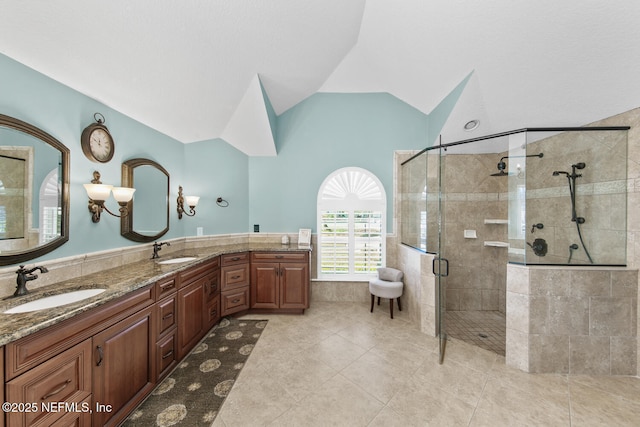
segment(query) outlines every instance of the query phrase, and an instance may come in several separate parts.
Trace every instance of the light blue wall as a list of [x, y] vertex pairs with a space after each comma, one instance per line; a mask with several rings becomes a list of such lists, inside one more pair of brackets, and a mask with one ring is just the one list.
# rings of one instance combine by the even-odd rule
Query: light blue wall
[[351, 166], [367, 169], [378, 177], [383, 184], [387, 195], [388, 211], [387, 231], [392, 232], [393, 182], [393, 159], [395, 150], [414, 150], [426, 147], [429, 130], [429, 117], [388, 93], [348, 94], [320, 93], [312, 96], [278, 117], [277, 138], [278, 157], [255, 157], [249, 159], [249, 197], [251, 201], [249, 217], [249, 225], [260, 224], [260, 232], [296, 232], [300, 228], [316, 228], [316, 203], [318, 190], [325, 178], [336, 169]]
[[[53, 252], [39, 259], [50, 259], [138, 244], [120, 237], [120, 220], [106, 214], [99, 224], [92, 223], [87, 207], [87, 196], [82, 184], [91, 181], [93, 171], [97, 170], [102, 174], [102, 182], [119, 185], [121, 178], [121, 162], [136, 157], [149, 158], [163, 165], [170, 172], [172, 192], [177, 193], [177, 188], [172, 184], [182, 177], [184, 150], [183, 144], [140, 123], [1, 54], [0, 57], [0, 112], [32, 124], [49, 133], [70, 149], [70, 219], [69, 242]], [[116, 143], [114, 158], [107, 164], [92, 163], [83, 155], [80, 145], [80, 136], [82, 129], [94, 121], [93, 116], [96, 111], [103, 115]], [[171, 215], [170, 228], [167, 238], [182, 236], [184, 232], [175, 215]], [[112, 199], [107, 202], [111, 210], [117, 210], [117, 203]]]
[[[265, 103], [276, 141], [277, 157], [248, 157], [219, 138], [185, 145], [120, 113], [5, 56], [0, 54], [0, 112], [30, 123], [49, 133], [66, 145], [71, 151], [70, 210], [70, 238], [67, 244], [40, 259], [50, 259], [139, 244], [120, 237], [120, 220], [106, 215], [99, 224], [92, 223], [87, 208], [87, 197], [82, 184], [91, 181], [93, 170], [99, 170], [105, 183], [120, 184], [121, 162], [136, 157], [149, 158], [164, 166], [170, 174], [170, 231], [162, 238], [170, 238], [195, 235], [197, 227], [203, 227], [205, 235], [253, 231], [253, 224], [260, 224], [262, 232], [296, 232], [300, 228], [315, 228], [316, 219], [315, 208], [318, 189], [324, 179], [334, 170], [348, 166], [362, 167], [374, 173], [384, 185], [388, 202], [388, 231], [392, 233], [393, 179], [393, 154], [395, 150], [419, 150], [432, 143], [459, 97], [462, 85], [455, 89], [430, 115], [426, 115], [391, 95], [384, 93], [356, 94], [316, 94], [277, 117], [267, 98]], [[82, 129], [94, 121], [95, 111], [103, 115], [116, 143], [115, 157], [107, 164], [92, 163], [82, 153], [79, 140]], [[183, 185], [186, 194], [201, 195], [196, 216], [178, 220], [175, 208], [178, 185]], [[217, 196], [229, 201], [229, 207], [223, 208], [215, 204]], [[117, 208], [116, 201], [108, 200], [108, 207]]]
[[[190, 143], [185, 146], [185, 181], [189, 185], [183, 184], [185, 195], [193, 194], [201, 197], [194, 217], [183, 217], [184, 235], [196, 235], [196, 227], [203, 227], [204, 235], [247, 232], [249, 206], [248, 187], [248, 156], [231, 146], [222, 139]], [[228, 201], [229, 206], [224, 208], [216, 205], [216, 200], [219, 196]]]

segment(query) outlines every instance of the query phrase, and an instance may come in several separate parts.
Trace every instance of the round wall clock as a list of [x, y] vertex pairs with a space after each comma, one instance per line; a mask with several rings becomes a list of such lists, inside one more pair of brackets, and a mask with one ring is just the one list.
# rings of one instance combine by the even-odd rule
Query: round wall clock
[[81, 137], [81, 145], [83, 152], [88, 159], [95, 162], [105, 163], [111, 160], [114, 154], [114, 150], [115, 148], [113, 139], [107, 127], [104, 125], [105, 121], [104, 117], [99, 113], [95, 113], [94, 118], [97, 123], [94, 123], [86, 127], [83, 131]]

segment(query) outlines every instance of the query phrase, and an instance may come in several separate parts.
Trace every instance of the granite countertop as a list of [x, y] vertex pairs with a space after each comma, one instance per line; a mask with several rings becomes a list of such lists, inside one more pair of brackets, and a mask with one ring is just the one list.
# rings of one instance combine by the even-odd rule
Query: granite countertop
[[[220, 255], [250, 251], [292, 251], [311, 250], [291, 245], [259, 244], [238, 244], [200, 248], [169, 254], [156, 260], [146, 260], [133, 263], [57, 283], [35, 290], [24, 296], [0, 301], [0, 346], [1, 346], [94, 308], [181, 271], [188, 269]], [[4, 314], [5, 310], [27, 302], [45, 297], [78, 290], [102, 287], [105, 291], [96, 296], [58, 307], [23, 313]], [[195, 260], [181, 263], [160, 265], [159, 261], [188, 256], [197, 258]]]

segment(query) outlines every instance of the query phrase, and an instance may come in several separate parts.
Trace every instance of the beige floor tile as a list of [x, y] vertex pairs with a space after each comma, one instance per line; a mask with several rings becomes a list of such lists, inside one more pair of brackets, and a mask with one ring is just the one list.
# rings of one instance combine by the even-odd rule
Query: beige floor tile
[[380, 331], [375, 326], [368, 324], [354, 324], [338, 332], [337, 334], [355, 344], [368, 350], [380, 342], [384, 337]]
[[369, 425], [368, 423], [368, 427], [424, 427], [426, 424], [422, 421], [416, 421], [411, 419], [403, 414], [398, 413], [386, 406], [377, 414], [377, 415]]
[[436, 426], [468, 426], [474, 411], [474, 406], [469, 404], [439, 388], [416, 380], [408, 381], [407, 386], [396, 393], [387, 406], [395, 412], [402, 415], [408, 419], [409, 425]]
[[225, 400], [215, 421], [222, 421], [224, 426], [258, 426], [267, 425], [293, 406], [295, 401], [280, 384], [271, 381], [269, 377], [264, 377], [260, 380], [244, 381], [238, 380]]
[[438, 364], [435, 355], [431, 359], [427, 359], [417, 371], [414, 376], [414, 379], [425, 386], [432, 386], [445, 391], [474, 407], [476, 406], [482, 394], [488, 375], [482, 372], [474, 370], [468, 367], [451, 360], [449, 360], [442, 364]]
[[386, 403], [394, 396], [396, 392], [406, 386], [406, 382], [412, 377], [414, 370], [408, 370], [401, 364], [394, 364], [370, 352], [368, 352], [341, 371], [342, 375], [369, 393], [380, 401]]
[[609, 393], [622, 398], [633, 401], [640, 402], [640, 379], [637, 377], [615, 376], [587, 376], [582, 375], [578, 376], [572, 376], [568, 378], [571, 385], [582, 384], [596, 389], [605, 392]]
[[357, 345], [338, 335], [334, 334], [325, 339], [320, 342], [306, 348], [302, 353], [321, 360], [328, 365], [337, 371], [340, 371], [363, 355], [367, 350]]
[[303, 426], [307, 427], [316, 426], [366, 426], [378, 413], [382, 409], [383, 405], [369, 394], [349, 381], [339, 373], [322, 385], [315, 391], [282, 415], [270, 425], [275, 426], [293, 426], [298, 427]]
[[636, 394], [632, 400], [622, 398], [618, 395], [602, 391], [602, 389], [585, 385], [582, 382], [572, 381], [570, 385], [571, 405], [571, 414], [572, 426], [633, 426], [637, 427], [640, 423], [640, 395]]
[[325, 363], [309, 355], [299, 353], [287, 360], [283, 360], [279, 363], [274, 363], [269, 370], [269, 375], [272, 380], [282, 386], [294, 400], [299, 401], [323, 384], [335, 375], [338, 372]]
[[609, 377], [530, 374], [505, 365], [505, 358], [457, 340], [448, 341], [443, 365], [438, 364], [438, 339], [421, 334], [409, 321], [408, 311], [394, 313], [394, 319], [390, 319], [384, 302], [370, 314], [368, 303], [324, 303], [315, 303], [304, 315], [253, 315], [246, 318], [265, 319], [269, 322], [214, 423], [214, 427], [241, 427], [257, 425], [328, 426], [348, 427], [367, 426], [510, 426], [635, 426], [640, 425], [640, 377]]
[[495, 377], [489, 377], [476, 410], [495, 416], [499, 420], [511, 422], [515, 425], [570, 425], [569, 397], [556, 394], [533, 393], [515, 389], [505, 385]]

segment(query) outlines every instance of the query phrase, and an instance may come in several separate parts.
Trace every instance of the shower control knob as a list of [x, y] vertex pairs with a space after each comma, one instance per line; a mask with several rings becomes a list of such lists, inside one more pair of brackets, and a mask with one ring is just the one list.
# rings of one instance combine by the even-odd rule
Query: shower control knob
[[531, 233], [534, 233], [536, 229], [543, 229], [544, 227], [545, 226], [541, 223], [537, 223], [532, 226]]

